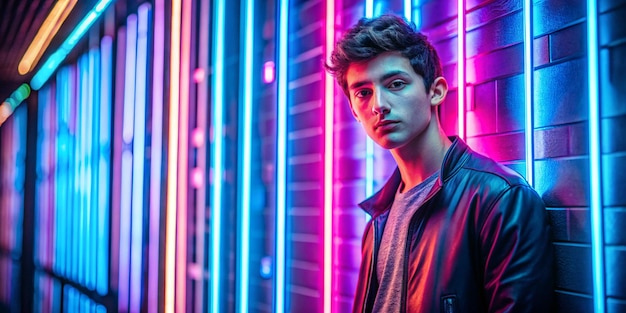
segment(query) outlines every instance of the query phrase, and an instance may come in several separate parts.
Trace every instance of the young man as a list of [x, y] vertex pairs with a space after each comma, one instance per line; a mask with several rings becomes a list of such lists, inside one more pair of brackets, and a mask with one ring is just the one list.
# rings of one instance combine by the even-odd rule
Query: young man
[[362, 260], [353, 312], [551, 312], [552, 284], [552, 250], [545, 208], [541, 199], [520, 175], [486, 157], [474, 152], [459, 138], [446, 137], [440, 124], [437, 107], [445, 100], [448, 88], [437, 53], [425, 37], [403, 19], [391, 14], [372, 19], [361, 19], [336, 45], [327, 68], [334, 76], [348, 98], [353, 114], [374, 142], [390, 151], [397, 164], [397, 169], [383, 189], [359, 205], [372, 216], [363, 236]]

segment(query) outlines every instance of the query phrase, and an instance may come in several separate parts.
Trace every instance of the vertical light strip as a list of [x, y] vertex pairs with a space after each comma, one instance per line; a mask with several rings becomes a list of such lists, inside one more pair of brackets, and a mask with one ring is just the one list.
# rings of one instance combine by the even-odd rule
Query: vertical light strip
[[[111, 204], [111, 234], [110, 239], [111, 245], [110, 254], [110, 284], [111, 288], [118, 289], [118, 298], [122, 295], [123, 290], [120, 289], [122, 285], [119, 280], [120, 277], [122, 248], [121, 243], [122, 226], [121, 221], [122, 185], [123, 175], [122, 168], [123, 140], [122, 136], [125, 76], [126, 50], [126, 30], [124, 25], [117, 30], [116, 39], [117, 43], [115, 60], [114, 82], [112, 87], [115, 89], [114, 95], [115, 95], [112, 115], [113, 121], [112, 144], [112, 161]], [[123, 302], [118, 299], [118, 303]]]
[[[89, 181], [92, 186], [100, 186], [99, 181], [100, 133], [101, 129], [100, 124], [101, 109], [102, 105], [100, 96], [101, 92], [101, 87], [103, 83], [101, 79], [100, 56], [100, 50], [97, 46], [89, 50], [90, 62], [90, 78], [89, 87], [91, 91], [90, 94], [93, 104], [90, 108], [91, 112], [89, 128], [90, 132], [89, 136], [90, 140], [89, 150], [90, 152], [88, 172], [90, 176]], [[88, 243], [91, 256], [91, 269], [88, 273], [90, 283], [87, 287], [93, 290], [97, 285], [99, 269], [99, 262], [98, 253], [100, 249], [99, 232], [99, 195], [101, 188], [87, 188], [89, 202], [88, 213], [88, 229], [90, 236]], [[108, 267], [108, 263], [104, 266]]]
[[374, 0], [365, 0], [365, 16], [366, 18], [370, 18], [373, 16], [374, 4]]
[[[210, 20], [211, 4], [211, 0], [201, 0], [199, 4], [200, 8], [200, 12], [208, 12], [199, 16], [199, 24], [197, 28], [199, 43], [197, 46], [198, 56], [197, 60], [199, 69], [202, 73], [202, 78], [198, 83], [196, 90], [197, 91], [196, 120], [196, 130], [202, 134], [202, 139], [199, 145], [196, 145], [197, 149], [197, 167], [203, 173], [204, 177], [208, 177], [207, 162], [208, 149], [206, 145], [207, 140], [209, 111], [209, 81], [206, 77], [210, 65], [211, 31]], [[203, 274], [205, 271], [205, 260], [208, 259], [205, 248], [206, 230], [206, 219], [204, 218], [196, 222], [196, 243], [195, 248], [196, 264]], [[195, 206], [196, 216], [202, 217], [206, 216], [207, 195], [206, 179], [203, 179], [203, 183], [201, 187], [196, 189], [196, 201]], [[207, 289], [205, 276], [202, 274], [202, 279], [198, 281], [195, 287], [195, 308], [196, 312], [204, 312], [208, 310], [202, 305], [207, 297], [204, 296]]]
[[[324, 300], [324, 312], [332, 312], [333, 296], [333, 141], [334, 101], [335, 91], [333, 78], [328, 72], [324, 72]], [[335, 0], [326, 0], [326, 61], [330, 63], [330, 56], [333, 51], [335, 40]]]
[[243, 56], [244, 59], [242, 72], [244, 80], [241, 92], [244, 96], [242, 110], [243, 118], [240, 122], [243, 138], [240, 165], [241, 169], [240, 174], [241, 191], [240, 210], [240, 221], [239, 225], [240, 229], [238, 268], [239, 286], [239, 294], [237, 298], [239, 302], [238, 312], [243, 313], [247, 313], [249, 302], [250, 246], [250, 220], [251, 166], [252, 162], [251, 157], [252, 153], [251, 148], [253, 100], [254, 92], [253, 79], [254, 59], [254, 26], [255, 22], [254, 15], [254, 0], [246, 0], [243, 9], [243, 25], [245, 39], [244, 43]]
[[287, 166], [286, 162], [287, 154], [287, 101], [288, 47], [288, 16], [289, 0], [278, 0], [278, 53], [277, 60], [278, 68], [277, 119], [277, 138], [276, 142], [277, 146], [276, 155], [277, 162], [276, 167], [276, 228], [275, 265], [274, 312], [279, 313], [283, 313], [285, 309], [285, 295], [286, 291], [285, 287], [286, 281], [285, 273], [286, 269], [286, 204], [288, 196], [286, 190], [286, 176]]
[[[323, 312], [332, 312], [333, 287], [332, 279], [333, 275], [333, 166], [333, 162], [334, 108], [334, 81], [332, 76], [328, 72], [324, 72], [324, 108], [325, 112], [324, 127], [324, 226], [323, 230], [324, 234], [324, 265], [323, 308]], [[330, 57], [334, 47], [335, 15], [335, 5], [334, 0], [326, 0], [325, 33], [326, 31], [325, 54], [327, 62], [330, 62]]]
[[132, 234], [133, 170], [133, 153], [132, 149], [134, 130], [136, 69], [137, 16], [133, 14], [127, 17], [126, 40], [126, 53], [124, 95], [123, 121], [122, 128], [122, 167], [120, 218], [120, 257], [119, 280], [119, 307], [120, 311], [130, 311], [129, 303], [130, 298], [133, 294], [133, 288], [131, 275], [132, 267], [132, 242], [131, 238]]
[[414, 0], [404, 0], [403, 3], [404, 8], [403, 9], [404, 13], [404, 17], [409, 21], [413, 20], [412, 19], [412, 1]]
[[159, 302], [159, 265], [160, 261], [159, 246], [161, 203], [161, 176], [163, 125], [163, 81], [165, 57], [164, 58], [165, 45], [164, 41], [165, 31], [164, 0], [155, 0], [154, 5], [154, 28], [153, 55], [154, 61], [152, 65], [153, 76], [152, 81], [152, 108], [150, 162], [149, 213], [148, 265], [147, 307], [149, 312], [157, 312], [161, 305]]
[[457, 57], [458, 61], [457, 65], [458, 95], [458, 134], [461, 139], [465, 139], [465, 84], [466, 80], [465, 65], [465, 12], [465, 0], [458, 0], [457, 5], [458, 10], [457, 25]]
[[212, 78], [213, 93], [212, 110], [212, 124], [213, 134], [211, 140], [212, 144], [211, 153], [211, 168], [213, 175], [211, 181], [211, 201], [211, 250], [210, 271], [211, 275], [210, 302], [211, 308], [210, 312], [215, 313], [220, 312], [220, 296], [221, 266], [220, 262], [221, 256], [221, 226], [222, 192], [223, 162], [223, 115], [224, 101], [223, 97], [224, 87], [223, 81], [224, 77], [224, 48], [225, 26], [225, 1], [216, 1], [214, 6], [215, 20], [214, 28], [213, 65], [214, 70]]
[[167, 172], [166, 228], [165, 251], [165, 283], [164, 312], [169, 313], [174, 313], [174, 300], [176, 285], [175, 277], [176, 269], [176, 235], [177, 199], [178, 155], [179, 109], [179, 98], [180, 88], [179, 84], [180, 52], [181, 0], [172, 0], [171, 14], [170, 47], [170, 71], [169, 84], [170, 88], [169, 101], [169, 118]]
[[79, 212], [77, 216], [77, 224], [78, 248], [75, 255], [78, 264], [77, 271], [77, 281], [86, 287], [87, 269], [87, 264], [90, 260], [87, 254], [88, 238], [87, 211], [88, 207], [87, 194], [87, 187], [90, 183], [87, 178], [88, 142], [87, 140], [88, 136], [87, 130], [90, 122], [90, 106], [82, 104], [90, 102], [88, 91], [88, 78], [89, 72], [87, 55], [80, 55], [77, 66], [78, 78], [74, 87], [79, 95], [79, 100], [75, 105], [77, 114], [76, 119], [77, 126], [76, 137], [78, 144], [78, 179], [74, 185], [75, 198], [77, 200]]
[[189, 111], [189, 92], [191, 33], [191, 14], [192, 0], [183, 0], [181, 14], [180, 71], [179, 118], [178, 161], [177, 203], [176, 256], [176, 302], [175, 306], [177, 312], [186, 312], [186, 305], [187, 267], [187, 218], [188, 174], [189, 170], [188, 163]]
[[599, 83], [599, 55], [598, 22], [598, 5], [596, 0], [587, 0], [588, 65], [589, 101], [589, 137], [590, 185], [590, 205], [592, 236], [592, 248], [594, 313], [605, 313], [605, 286], [603, 224], [601, 184], [602, 167], [601, 166], [601, 138], [600, 129], [601, 125]]
[[524, 59], [525, 99], [525, 152], [526, 174], [526, 178], [530, 185], [534, 187], [534, 125], [533, 104], [534, 76], [533, 53], [533, 0], [524, 0]]
[[102, 38], [100, 47], [101, 63], [101, 86], [100, 99], [99, 142], [98, 166], [99, 172], [98, 204], [96, 209], [98, 213], [98, 234], [97, 232], [98, 253], [97, 265], [98, 269], [96, 288], [98, 293], [102, 296], [106, 295], [108, 291], [109, 261], [109, 204], [110, 168], [111, 164], [110, 159], [111, 150], [110, 152], [111, 140], [110, 133], [112, 100], [111, 95], [113, 94], [112, 81], [112, 66], [113, 62], [112, 53], [112, 38], [109, 36]]
[[[366, 142], [365, 167], [365, 196], [369, 197], [373, 194], [374, 190], [374, 142], [370, 137], [366, 135], [365, 138]], [[366, 0], [365, 7], [365, 17], [369, 18], [373, 17], [374, 4], [374, 0]], [[366, 221], [369, 220], [369, 216], [366, 212], [365, 215]]]
[[143, 240], [144, 234], [143, 222], [144, 214], [144, 196], [145, 150], [146, 108], [147, 82], [148, 37], [148, 24], [150, 4], [143, 4], [138, 7], [137, 20], [137, 49], [135, 67], [136, 76], [134, 98], [135, 107], [133, 125], [133, 153], [132, 188], [131, 243], [130, 292], [130, 312], [140, 312], [142, 297]]

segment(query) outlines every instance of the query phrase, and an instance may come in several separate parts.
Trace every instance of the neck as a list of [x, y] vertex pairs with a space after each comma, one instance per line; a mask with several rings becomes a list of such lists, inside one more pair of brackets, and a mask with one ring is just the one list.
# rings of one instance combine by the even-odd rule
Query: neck
[[451, 145], [451, 142], [437, 123], [432, 123], [428, 126], [433, 130], [428, 131], [410, 143], [400, 148], [391, 150], [391, 153], [397, 163], [402, 179], [403, 186], [401, 192], [408, 190], [416, 186], [435, 173], [440, 170], [443, 160], [448, 149]]

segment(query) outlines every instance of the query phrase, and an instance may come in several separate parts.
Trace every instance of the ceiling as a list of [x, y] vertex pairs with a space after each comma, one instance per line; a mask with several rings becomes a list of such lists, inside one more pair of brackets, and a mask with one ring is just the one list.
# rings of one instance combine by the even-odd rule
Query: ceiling
[[[57, 0], [0, 0], [0, 101], [5, 99], [21, 84], [29, 81], [38, 68], [23, 76], [18, 73], [18, 65], [24, 53], [43, 22]], [[38, 66], [42, 65], [50, 54], [56, 50], [77, 24], [93, 6], [96, 0], [79, 0], [67, 19], [51, 42], [49, 47], [39, 61]]]

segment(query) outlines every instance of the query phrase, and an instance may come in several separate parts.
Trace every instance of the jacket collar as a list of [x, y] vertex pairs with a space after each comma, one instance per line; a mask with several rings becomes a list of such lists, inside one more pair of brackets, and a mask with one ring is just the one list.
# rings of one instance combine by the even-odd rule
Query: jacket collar
[[[359, 204], [361, 208], [373, 217], [375, 217], [379, 215], [389, 208], [394, 199], [397, 190], [401, 182], [401, 176], [397, 166], [393, 173], [383, 187], [378, 192]], [[437, 184], [441, 186], [453, 175], [461, 168], [471, 151], [464, 141], [457, 137], [453, 136], [448, 138], [452, 141], [452, 144], [446, 153], [443, 160]]]

